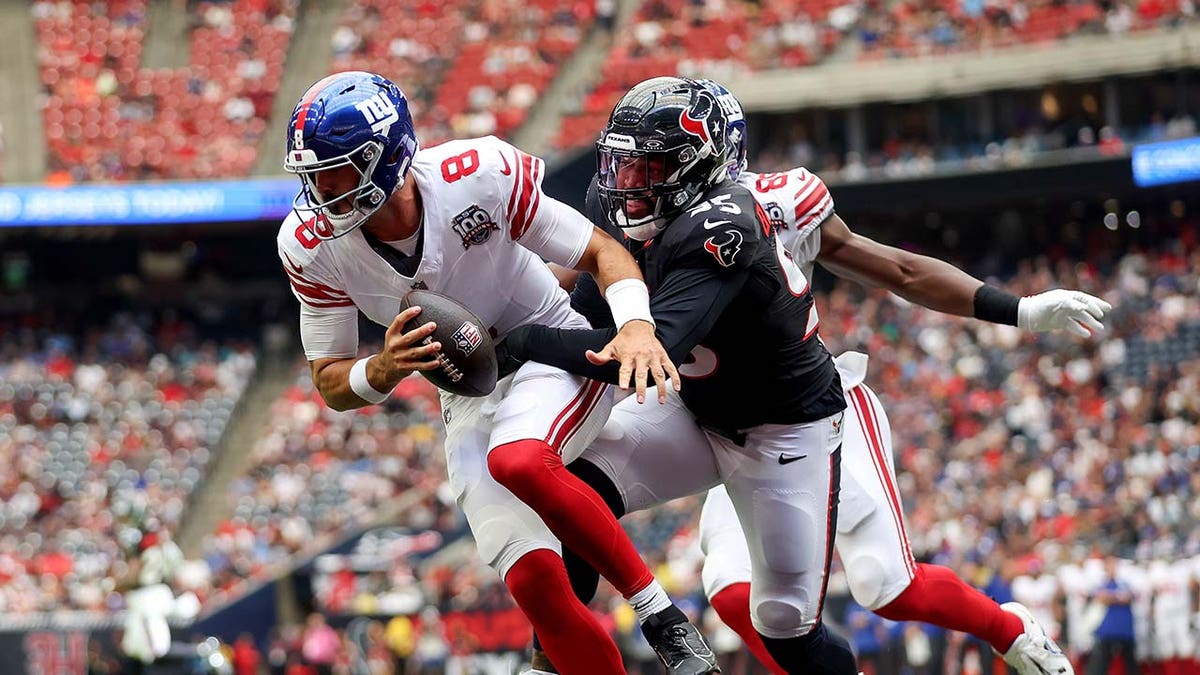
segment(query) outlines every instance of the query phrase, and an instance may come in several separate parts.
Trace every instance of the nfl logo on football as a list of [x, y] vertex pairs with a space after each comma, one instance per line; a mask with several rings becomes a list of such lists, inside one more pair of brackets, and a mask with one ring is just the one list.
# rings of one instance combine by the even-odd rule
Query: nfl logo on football
[[462, 239], [464, 250], [473, 245], [482, 244], [488, 240], [493, 230], [499, 230], [498, 226], [492, 220], [489, 214], [478, 205], [473, 205], [453, 218], [452, 228]]
[[451, 338], [459, 349], [465, 355], [470, 355], [482, 342], [482, 334], [479, 328], [468, 322], [464, 322], [456, 332], [452, 334]]

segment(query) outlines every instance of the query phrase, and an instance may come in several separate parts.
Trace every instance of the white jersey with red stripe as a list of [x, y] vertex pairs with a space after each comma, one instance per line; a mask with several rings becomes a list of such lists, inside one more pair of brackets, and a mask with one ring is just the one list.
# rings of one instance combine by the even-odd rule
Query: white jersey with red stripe
[[808, 280], [812, 278], [812, 267], [820, 251], [820, 227], [835, 211], [832, 197], [822, 180], [815, 174], [802, 167], [798, 167], [785, 172], [760, 174], [748, 171], [741, 172], [737, 182], [749, 190], [761, 206], [778, 233], [781, 241]]
[[1060, 625], [1055, 614], [1054, 604], [1059, 591], [1059, 582], [1052, 574], [1046, 573], [1035, 576], [1025, 575], [1016, 577], [1012, 583], [1012, 592], [1014, 600], [1026, 606], [1051, 637], [1056, 640], [1061, 638]]
[[1095, 591], [1103, 582], [1105, 578], [1103, 562], [1100, 558], [1089, 558], [1082, 564], [1067, 563], [1058, 568], [1056, 574], [1061, 588], [1065, 596], [1066, 626], [1067, 631], [1066, 640], [1071, 650], [1076, 653], [1085, 653], [1090, 650], [1094, 642], [1093, 634], [1096, 627], [1093, 622], [1093, 606], [1091, 599]]
[[400, 299], [412, 288], [421, 287], [446, 294], [468, 307], [496, 334], [502, 335], [519, 324], [536, 323], [557, 326], [587, 326], [582, 317], [569, 308], [569, 299], [539, 256], [569, 267], [576, 265], [592, 234], [591, 224], [581, 215], [542, 194], [540, 185], [544, 169], [543, 162], [492, 136], [449, 142], [418, 152], [406, 179], [415, 181], [421, 197], [423, 220], [420, 262], [403, 274], [371, 247], [362, 227], [334, 240], [318, 240], [312, 229], [322, 225], [312, 212], [294, 212], [284, 221], [277, 238], [279, 255], [301, 309], [302, 337], [307, 358], [350, 357], [357, 353], [357, 308], [376, 323], [388, 326], [398, 312]]
[[1155, 624], [1189, 618], [1191, 601], [1190, 594], [1191, 572], [1181, 564], [1162, 560], [1155, 560], [1149, 566], [1148, 573], [1153, 595], [1153, 619]]
[[1190, 657], [1195, 652], [1195, 642], [1190, 629], [1193, 609], [1191, 594], [1192, 572], [1188, 561], [1174, 561], [1156, 560], [1150, 563], [1147, 573], [1153, 596], [1151, 616], [1154, 645], [1152, 652], [1159, 659]]
[[[300, 306], [301, 333], [307, 358], [351, 358], [358, 352], [357, 311], [379, 324], [388, 326], [399, 311], [400, 300], [411, 289], [421, 287], [448, 295], [471, 309], [496, 336], [527, 323], [583, 328], [590, 327], [585, 318], [570, 307], [569, 298], [541, 258], [569, 267], [576, 266], [591, 238], [594, 226], [581, 214], [541, 193], [543, 162], [492, 136], [450, 142], [418, 152], [405, 180], [414, 181], [421, 199], [423, 223], [419, 242], [382, 242], [370, 239], [362, 227], [333, 240], [318, 240], [312, 229], [323, 226], [313, 214], [293, 214], [282, 225], [277, 239], [280, 258]], [[523, 556], [537, 549], [559, 550], [559, 543], [538, 515], [493, 479], [486, 463], [491, 449], [525, 439], [543, 440], [569, 461], [591, 442], [607, 418], [613, 401], [609, 386], [536, 363], [529, 363], [499, 382], [489, 397], [471, 398], [441, 392], [442, 415], [446, 428], [445, 450], [449, 485], [473, 532], [481, 557], [503, 575]]]

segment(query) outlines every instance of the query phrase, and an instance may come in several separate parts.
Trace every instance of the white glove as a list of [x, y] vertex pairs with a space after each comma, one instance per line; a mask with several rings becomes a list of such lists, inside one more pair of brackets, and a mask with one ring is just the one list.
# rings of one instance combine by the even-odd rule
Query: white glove
[[1088, 337], [1104, 328], [1101, 321], [1105, 313], [1111, 311], [1112, 307], [1108, 302], [1080, 291], [1058, 289], [1044, 292], [1040, 294], [1021, 298], [1018, 305], [1018, 327], [1035, 332], [1042, 332], [1058, 330], [1068, 330], [1082, 337]]

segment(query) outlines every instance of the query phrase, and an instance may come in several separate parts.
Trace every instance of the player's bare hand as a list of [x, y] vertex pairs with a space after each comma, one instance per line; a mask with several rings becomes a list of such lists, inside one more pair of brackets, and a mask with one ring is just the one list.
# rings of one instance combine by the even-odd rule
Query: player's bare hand
[[441, 349], [441, 343], [427, 339], [436, 329], [435, 322], [427, 322], [407, 332], [403, 329], [407, 323], [417, 317], [422, 310], [418, 305], [407, 309], [397, 315], [386, 331], [383, 348], [378, 356], [370, 361], [370, 366], [377, 363], [387, 383], [394, 385], [413, 371], [426, 371], [439, 367], [438, 355]]
[[1113, 309], [1108, 302], [1080, 291], [1057, 289], [1021, 298], [1018, 308], [1018, 327], [1035, 332], [1066, 330], [1082, 337], [1089, 337], [1103, 330], [1101, 321], [1106, 313]]
[[657, 388], [659, 403], [666, 403], [669, 379], [677, 392], [680, 387], [679, 374], [665, 349], [655, 336], [653, 325], [646, 321], [634, 320], [626, 323], [615, 338], [599, 352], [587, 351], [586, 355], [591, 364], [602, 365], [614, 360], [620, 363], [618, 385], [623, 390], [628, 390], [632, 378], [639, 403], [644, 403], [648, 380], [652, 378]]

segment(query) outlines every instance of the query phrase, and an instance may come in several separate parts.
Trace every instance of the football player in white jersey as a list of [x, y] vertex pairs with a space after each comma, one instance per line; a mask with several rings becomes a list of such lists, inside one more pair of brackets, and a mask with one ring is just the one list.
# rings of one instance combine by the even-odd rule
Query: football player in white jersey
[[1025, 606], [1043, 628], [1048, 636], [1056, 640], [1061, 637], [1061, 623], [1057, 617], [1059, 603], [1062, 593], [1056, 576], [1045, 570], [1045, 565], [1041, 560], [1035, 559], [1027, 563], [1025, 572], [1015, 578], [1012, 583], [1012, 593], [1015, 600]]
[[1163, 675], [1182, 675], [1189, 671], [1195, 648], [1191, 625], [1192, 612], [1191, 591], [1191, 570], [1185, 561], [1171, 561], [1163, 559], [1156, 559], [1150, 563], [1147, 574], [1152, 591], [1152, 608], [1151, 615], [1153, 642], [1151, 653], [1152, 660], [1161, 663]]
[[[889, 423], [877, 396], [864, 384], [867, 356], [851, 352], [836, 359], [849, 405], [843, 444], [843, 467], [836, 548], [844, 563], [852, 595], [858, 603], [884, 617], [895, 621], [919, 621], [973, 634], [988, 643], [1023, 675], [1062, 675], [1074, 672], [1070, 663], [1028, 609], [1015, 602], [1000, 606], [965, 582], [948, 568], [915, 562], [906, 532], [894, 467]], [[735, 179], [752, 192], [776, 227], [781, 241], [809, 279], [814, 261], [843, 278], [890, 291], [914, 303], [940, 312], [1017, 326], [1030, 331], [1067, 330], [1086, 337], [1103, 328], [1100, 320], [1111, 307], [1107, 302], [1078, 291], [1054, 290], [1021, 299], [980, 281], [944, 261], [890, 247], [852, 232], [834, 212], [833, 200], [821, 179], [803, 168], [761, 175], [746, 170], [746, 125], [739, 101], [721, 85], [705, 80], [730, 114], [729, 136]], [[709, 493], [701, 518], [701, 540], [707, 555], [704, 576], [706, 594], [723, 619], [739, 633], [764, 664], [769, 659], [750, 623], [748, 612], [749, 563], [744, 536], [725, 491], [717, 487]]]
[[[541, 259], [592, 272], [604, 287], [619, 333], [613, 344], [622, 365], [621, 387], [633, 377], [642, 400], [648, 373], [659, 383], [660, 400], [665, 399], [665, 379], [679, 377], [654, 333], [646, 287], [633, 257], [579, 213], [541, 193], [542, 162], [493, 137], [454, 141], [419, 151], [404, 93], [385, 77], [346, 71], [314, 83], [295, 108], [288, 133], [285, 169], [301, 176], [303, 188], [277, 236], [279, 255], [301, 308], [301, 336], [314, 383], [329, 407], [346, 410], [383, 402], [400, 380], [415, 371], [437, 368], [439, 343], [425, 341], [435, 328], [431, 322], [406, 332], [404, 326], [419, 315], [419, 307], [397, 313], [402, 296], [415, 287], [448, 295], [468, 307], [497, 336], [525, 323], [588, 328]], [[693, 656], [699, 635], [664, 593], [600, 497], [563, 467], [591, 441], [606, 419], [612, 402], [610, 387], [539, 364], [529, 364], [501, 381], [489, 397], [471, 398], [441, 393], [449, 482], [477, 540], [481, 556], [499, 572], [551, 656], [565, 673], [624, 673], [616, 646], [572, 593], [561, 559], [559, 539], [598, 568], [630, 601], [650, 640], [675, 673], [712, 673], [716, 661]], [[358, 359], [358, 312], [388, 329], [381, 353]]]
[[1103, 616], [1103, 608], [1091, 601], [1094, 592], [1104, 580], [1104, 569], [1103, 558], [1093, 555], [1084, 560], [1081, 564], [1067, 562], [1057, 567], [1055, 572], [1059, 585], [1065, 598], [1065, 615], [1066, 623], [1065, 638], [1067, 651], [1072, 660], [1077, 663], [1090, 651], [1094, 642], [1094, 631]]

